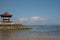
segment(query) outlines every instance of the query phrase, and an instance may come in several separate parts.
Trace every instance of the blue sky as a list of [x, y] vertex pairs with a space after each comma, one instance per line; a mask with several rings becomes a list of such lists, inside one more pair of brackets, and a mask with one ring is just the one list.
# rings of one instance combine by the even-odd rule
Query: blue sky
[[0, 14], [1, 14], [7, 11], [8, 13], [13, 14], [12, 20], [25, 25], [25, 24], [28, 25], [32, 25], [30, 24], [34, 25], [38, 25], [36, 24], [41, 25], [60, 25], [60, 0], [0, 0]]

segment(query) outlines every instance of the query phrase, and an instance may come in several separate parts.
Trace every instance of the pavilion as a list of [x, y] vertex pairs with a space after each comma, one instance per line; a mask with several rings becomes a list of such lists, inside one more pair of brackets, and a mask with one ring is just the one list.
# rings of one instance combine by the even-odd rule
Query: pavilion
[[0, 22], [0, 30], [25, 30], [32, 29], [28, 27], [21, 24], [16, 23], [11, 21], [10, 19], [12, 16], [13, 15], [6, 12], [2, 14], [0, 14], [0, 16], [2, 19]]

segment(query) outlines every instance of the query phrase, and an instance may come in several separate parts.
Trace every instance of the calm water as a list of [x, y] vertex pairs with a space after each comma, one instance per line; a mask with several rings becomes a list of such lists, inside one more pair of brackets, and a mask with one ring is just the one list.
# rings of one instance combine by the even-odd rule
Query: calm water
[[22, 30], [16, 31], [18, 30], [10, 31], [0, 31], [0, 40], [60, 40], [60, 25], [29, 25], [27, 26], [32, 27], [32, 30]]

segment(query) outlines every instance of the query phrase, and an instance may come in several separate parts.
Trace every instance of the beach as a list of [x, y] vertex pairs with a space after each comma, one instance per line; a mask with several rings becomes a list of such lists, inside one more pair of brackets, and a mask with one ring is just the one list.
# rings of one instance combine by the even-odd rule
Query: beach
[[18, 36], [16, 35], [12, 36], [10, 40], [60, 40], [60, 36], [56, 36], [48, 35], [50, 36], [46, 35], [42, 35], [32, 34], [30, 35], [25, 34]]
[[30, 26], [32, 29], [33, 30], [21, 30], [17, 31], [19, 30], [7, 31], [0, 31], [0, 40], [60, 40], [60, 26], [55, 26], [57, 27], [53, 26], [47, 26], [49, 27], [45, 26], [41, 27], [42, 26], [32, 26], [34, 27]]

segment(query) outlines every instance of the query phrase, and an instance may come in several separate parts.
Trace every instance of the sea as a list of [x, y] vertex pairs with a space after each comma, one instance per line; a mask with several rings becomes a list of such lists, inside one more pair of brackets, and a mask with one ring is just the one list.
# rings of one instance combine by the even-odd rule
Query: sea
[[60, 40], [60, 25], [25, 25], [31, 28], [33, 29], [27, 30], [18, 30], [6, 31], [1, 31], [0, 29], [0, 40]]

